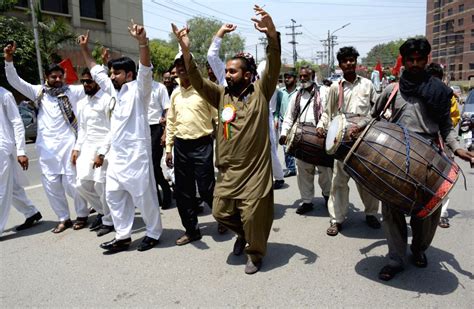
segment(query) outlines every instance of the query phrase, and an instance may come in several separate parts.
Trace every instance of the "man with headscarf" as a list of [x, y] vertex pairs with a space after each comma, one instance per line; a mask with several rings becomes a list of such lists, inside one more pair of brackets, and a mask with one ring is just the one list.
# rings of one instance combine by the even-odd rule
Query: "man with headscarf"
[[[65, 85], [64, 80], [64, 69], [57, 64], [50, 65], [45, 71], [46, 85], [32, 85], [19, 77], [13, 63], [13, 58], [16, 48], [16, 43], [7, 45], [4, 50], [6, 76], [8, 81], [15, 89], [34, 102], [38, 112], [38, 133], [36, 143], [42, 175], [42, 183], [47, 197], [52, 208], [58, 217], [60, 222], [52, 231], [57, 234], [68, 228], [81, 229], [86, 226], [89, 213], [86, 202], [77, 192], [75, 187], [76, 179], [76, 171], [71, 162], [71, 155], [77, 136], [77, 102], [85, 96], [84, 90], [81, 85]], [[70, 214], [66, 197], [66, 193], [73, 198], [77, 216], [74, 226], [70, 218]]]
[[[441, 80], [431, 76], [425, 71], [431, 47], [428, 41], [424, 38], [412, 38], [403, 43], [399, 49], [405, 69], [400, 79], [399, 89], [385, 112], [383, 112], [395, 84], [390, 85], [386, 88], [378, 99], [371, 115], [377, 119], [383, 113], [384, 118], [391, 122], [395, 122], [412, 132], [416, 133], [430, 140], [437, 140], [440, 134], [443, 140], [456, 156], [467, 161], [474, 162], [474, 153], [461, 148], [457, 140], [450, 116], [450, 99], [453, 91], [443, 84]], [[382, 203], [383, 225], [388, 245], [388, 264], [382, 268], [379, 274], [380, 279], [386, 281], [391, 280], [395, 275], [403, 270], [406, 255], [408, 231], [405, 216], [400, 210]], [[439, 222], [441, 207], [439, 208], [427, 218], [421, 219], [411, 215], [410, 222], [412, 237], [411, 249], [413, 262], [416, 267], [425, 268], [429, 264], [425, 252], [429, 248]]]
[[261, 266], [273, 220], [273, 197], [269, 131], [269, 102], [277, 84], [281, 64], [279, 35], [269, 14], [257, 5], [253, 9], [262, 19], [252, 18], [257, 30], [266, 34], [268, 40], [267, 63], [264, 72], [258, 81], [252, 83], [253, 73], [256, 69], [255, 64], [244, 54], [239, 54], [228, 61], [226, 65], [226, 76], [228, 87], [223, 87], [202, 78], [189, 51], [188, 27], [180, 30], [173, 24], [173, 30], [181, 46], [192, 85], [207, 102], [218, 108], [221, 118], [217, 132], [216, 165], [219, 171], [214, 194], [213, 214], [216, 219], [238, 235], [234, 248], [234, 254], [239, 255], [245, 250], [248, 256], [245, 273], [252, 274], [258, 272]]

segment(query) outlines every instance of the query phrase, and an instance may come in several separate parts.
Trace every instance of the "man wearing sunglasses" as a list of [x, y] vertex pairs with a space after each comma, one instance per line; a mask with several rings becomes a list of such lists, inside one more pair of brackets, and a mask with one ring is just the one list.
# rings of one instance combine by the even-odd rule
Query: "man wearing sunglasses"
[[110, 130], [110, 116], [114, 103], [114, 99], [108, 94], [101, 90], [98, 84], [93, 80], [89, 69], [85, 69], [82, 73], [81, 83], [87, 96], [78, 102], [79, 110], [79, 118], [78, 137], [71, 156], [72, 164], [76, 166], [77, 172], [77, 176], [76, 187], [79, 194], [97, 211], [98, 215], [95, 222], [90, 226], [90, 231], [97, 231], [97, 236], [102, 236], [109, 233], [114, 230], [113, 224], [108, 206], [107, 207], [105, 192], [105, 182], [107, 163], [103, 156], [97, 156], [99, 148], [108, 143], [106, 138]]

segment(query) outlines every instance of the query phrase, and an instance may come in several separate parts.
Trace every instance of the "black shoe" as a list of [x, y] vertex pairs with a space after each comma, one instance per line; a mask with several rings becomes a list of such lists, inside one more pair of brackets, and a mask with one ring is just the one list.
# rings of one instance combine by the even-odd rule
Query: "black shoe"
[[297, 175], [296, 171], [292, 171], [288, 170], [284, 173], [284, 176], [285, 178], [293, 176], [296, 176]]
[[131, 243], [131, 238], [124, 239], [120, 240], [116, 240], [115, 237], [113, 240], [106, 242], [103, 243], [99, 246], [103, 249], [106, 250], [110, 253], [113, 253], [127, 250], [129, 247]]
[[237, 256], [241, 255], [243, 252], [246, 246], [246, 242], [244, 238], [239, 236], [238, 236], [234, 244], [233, 249], [233, 254]]
[[283, 186], [285, 182], [284, 180], [275, 180], [274, 183], [273, 188], [274, 190], [281, 189]]
[[172, 202], [171, 200], [167, 201], [163, 201], [163, 204], [162, 202], [161, 207], [163, 210], [171, 208]]
[[95, 231], [101, 228], [102, 224], [102, 219], [103, 215], [100, 214], [99, 213], [93, 223], [89, 226], [90, 231]]
[[328, 208], [328, 206], [329, 196], [327, 196], [323, 195], [323, 197], [325, 201], [325, 207]]
[[204, 212], [204, 208], [200, 203], [196, 208], [196, 214], [202, 214]]
[[427, 258], [425, 254], [423, 253], [413, 253], [413, 262], [416, 267], [422, 268], [426, 268], [428, 264]]
[[245, 267], [245, 273], [248, 274], [254, 274], [260, 270], [262, 263], [262, 261], [261, 260], [257, 262], [253, 262], [250, 257], [249, 257]]
[[311, 203], [303, 203], [297, 208], [296, 213], [301, 215], [306, 213], [312, 210], [313, 210], [313, 204]]
[[101, 225], [99, 229], [97, 231], [97, 236], [100, 237], [105, 235], [109, 233], [114, 231], [114, 227], [113, 226]]
[[379, 229], [381, 228], [381, 224], [380, 223], [376, 217], [372, 215], [367, 215], [366, 218], [366, 222], [368, 226], [374, 229]]
[[145, 236], [140, 244], [137, 249], [137, 251], [146, 251], [152, 248], [157, 245], [159, 240], [146, 236]]
[[37, 212], [32, 216], [26, 219], [24, 223], [16, 227], [16, 231], [21, 231], [29, 228], [33, 226], [35, 223], [36, 222], [42, 219], [42, 216], [40, 212]]

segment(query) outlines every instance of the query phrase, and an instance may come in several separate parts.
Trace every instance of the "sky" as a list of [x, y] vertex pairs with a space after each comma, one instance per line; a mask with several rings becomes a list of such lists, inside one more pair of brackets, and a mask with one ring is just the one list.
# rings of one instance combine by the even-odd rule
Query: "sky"
[[[302, 25], [294, 30], [303, 34], [296, 36], [298, 60], [304, 59], [319, 63], [322, 59], [316, 59], [319, 51], [325, 51], [320, 40], [327, 40], [328, 31], [338, 37], [335, 50], [343, 46], [353, 45], [363, 58], [375, 45], [398, 39], [405, 39], [412, 36], [425, 34], [426, 12], [426, 0], [290, 0], [256, 1], [237, 0], [233, 1], [197, 0], [143, 0], [143, 12], [144, 22], [149, 38], [170, 39], [171, 21], [179, 27], [185, 26], [187, 20], [197, 16], [216, 19], [225, 23], [232, 23], [237, 25], [236, 32], [245, 38], [245, 50], [255, 55], [257, 47], [257, 56], [261, 57], [264, 52], [263, 45], [258, 45], [259, 39], [265, 35], [254, 29], [250, 18], [254, 17], [253, 5], [257, 4], [261, 6], [265, 5], [264, 9], [271, 15], [277, 29], [281, 33], [282, 45], [282, 61], [286, 63], [293, 63], [293, 46], [288, 42], [292, 40], [290, 35], [291, 29], [285, 28], [293, 24], [291, 18], [297, 22], [293, 25]], [[345, 28], [340, 28], [349, 23]]]

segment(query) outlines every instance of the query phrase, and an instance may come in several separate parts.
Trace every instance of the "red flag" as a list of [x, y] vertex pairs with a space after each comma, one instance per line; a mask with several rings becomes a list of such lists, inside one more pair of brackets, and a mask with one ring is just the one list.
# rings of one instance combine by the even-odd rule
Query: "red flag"
[[380, 60], [378, 60], [376, 65], [375, 67], [375, 71], [376, 69], [379, 73], [379, 79], [382, 80], [383, 75], [383, 71], [382, 66], [380, 62]]
[[75, 71], [71, 61], [69, 58], [67, 58], [60, 62], [59, 64], [65, 71], [65, 80], [67, 84], [72, 84], [78, 80], [78, 77]]
[[401, 69], [402, 63], [402, 57], [400, 54], [397, 58], [397, 60], [395, 65], [392, 69], [392, 75], [397, 76], [399, 75]]

